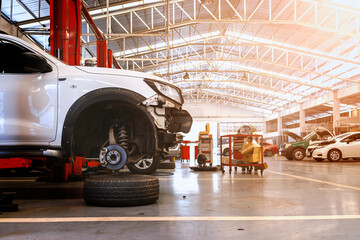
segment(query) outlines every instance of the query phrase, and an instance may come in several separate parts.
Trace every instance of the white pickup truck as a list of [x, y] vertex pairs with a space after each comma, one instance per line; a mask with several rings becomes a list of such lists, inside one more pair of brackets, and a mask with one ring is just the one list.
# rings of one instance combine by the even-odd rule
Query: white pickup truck
[[33, 45], [12, 36], [0, 33], [0, 158], [8, 158], [18, 156], [45, 156], [52, 161], [68, 161], [71, 157], [80, 156], [99, 160], [103, 165], [112, 170], [121, 169], [125, 164], [134, 173], [150, 174], [156, 170], [164, 150], [176, 142], [176, 132], [189, 132], [192, 124], [192, 119], [188, 112], [181, 109], [183, 102], [181, 90], [163, 79], [143, 73], [116, 69], [70, 66], [62, 62]]

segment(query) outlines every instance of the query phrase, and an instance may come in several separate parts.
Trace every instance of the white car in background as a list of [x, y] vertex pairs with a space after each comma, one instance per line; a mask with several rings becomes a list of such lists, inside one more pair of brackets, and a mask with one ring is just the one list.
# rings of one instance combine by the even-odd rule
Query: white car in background
[[[350, 132], [346, 133], [344, 133], [329, 139], [321, 141], [315, 142], [310, 143], [306, 151], [306, 156], [311, 158], [314, 150], [325, 147], [325, 146], [336, 143], [337, 138], [338, 139], [341, 139], [350, 134], [352, 133]], [[322, 159], [319, 160], [322, 161]]]
[[354, 159], [360, 158], [360, 132], [354, 132], [347, 135], [346, 134], [340, 138], [334, 138], [335, 142], [329, 145], [325, 146], [321, 146], [313, 152], [312, 157], [317, 161], [322, 161], [326, 159], [332, 162], [336, 162], [346, 158], [356, 158]]

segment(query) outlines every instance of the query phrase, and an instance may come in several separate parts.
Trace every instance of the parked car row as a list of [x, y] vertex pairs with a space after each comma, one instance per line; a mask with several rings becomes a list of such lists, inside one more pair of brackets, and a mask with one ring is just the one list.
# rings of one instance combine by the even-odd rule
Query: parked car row
[[321, 127], [314, 130], [315, 131], [302, 138], [293, 133], [287, 134], [296, 140], [295, 142], [283, 144], [280, 147], [280, 155], [284, 156], [289, 160], [302, 160], [305, 156], [315, 158], [313, 159], [320, 162], [326, 159], [332, 162], [336, 162], [342, 159], [346, 159], [351, 158], [356, 159], [360, 159], [360, 132], [350, 132], [335, 136], [329, 131], [326, 129]]
[[319, 127], [315, 129], [315, 130], [304, 137], [303, 138], [294, 133], [287, 131], [283, 133], [289, 136], [295, 140], [295, 142], [281, 144], [280, 146], [280, 150], [279, 151], [281, 156], [285, 156], [288, 160], [303, 160], [306, 155], [306, 151], [309, 145], [317, 144], [321, 142], [326, 141], [334, 137], [334, 136], [330, 131], [325, 128], [321, 127]]

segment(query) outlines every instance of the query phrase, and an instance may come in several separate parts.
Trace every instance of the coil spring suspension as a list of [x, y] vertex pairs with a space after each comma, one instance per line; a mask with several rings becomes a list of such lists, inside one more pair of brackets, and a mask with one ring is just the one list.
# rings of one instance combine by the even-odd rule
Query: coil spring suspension
[[126, 150], [128, 150], [129, 147], [128, 142], [128, 133], [126, 128], [123, 124], [118, 130], [118, 141], [119, 145], [125, 149]]

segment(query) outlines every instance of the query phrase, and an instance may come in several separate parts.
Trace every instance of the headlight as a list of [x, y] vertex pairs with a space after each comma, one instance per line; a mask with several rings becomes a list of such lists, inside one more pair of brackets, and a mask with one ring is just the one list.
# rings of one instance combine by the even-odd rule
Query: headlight
[[179, 88], [169, 85], [165, 83], [147, 79], [145, 79], [145, 82], [155, 91], [159, 94], [166, 98], [170, 99], [180, 104], [184, 103], [183, 102], [183, 99], [181, 94], [181, 90]]

